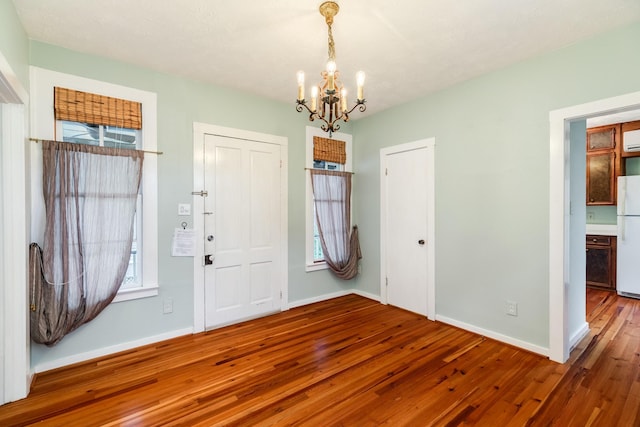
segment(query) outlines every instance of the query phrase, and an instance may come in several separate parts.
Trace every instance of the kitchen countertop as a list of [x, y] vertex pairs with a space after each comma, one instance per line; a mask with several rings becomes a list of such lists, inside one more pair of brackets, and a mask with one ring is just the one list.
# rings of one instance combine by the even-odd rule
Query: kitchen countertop
[[591, 235], [598, 235], [617, 236], [617, 225], [613, 224], [586, 224], [586, 234]]

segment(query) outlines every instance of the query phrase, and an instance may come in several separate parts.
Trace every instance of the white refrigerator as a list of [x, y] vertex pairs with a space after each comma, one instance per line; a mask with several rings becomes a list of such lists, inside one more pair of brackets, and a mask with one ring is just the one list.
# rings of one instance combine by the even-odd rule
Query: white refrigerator
[[616, 267], [617, 271], [616, 284], [618, 294], [636, 298], [640, 298], [640, 175], [618, 177], [617, 228], [617, 256]]

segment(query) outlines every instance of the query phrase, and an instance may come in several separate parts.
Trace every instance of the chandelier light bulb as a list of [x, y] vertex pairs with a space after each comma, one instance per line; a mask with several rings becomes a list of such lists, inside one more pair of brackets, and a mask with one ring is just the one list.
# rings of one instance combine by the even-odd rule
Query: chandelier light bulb
[[315, 112], [317, 108], [318, 88], [317, 86], [312, 86], [311, 91], [311, 111], [314, 112]]
[[304, 101], [304, 86], [305, 78], [304, 73], [303, 71], [299, 71], [297, 72], [298, 92], [298, 100], [302, 101], [303, 99]]
[[331, 60], [329, 60], [326, 67], [328, 76], [327, 77], [327, 90], [331, 91], [335, 91], [335, 77], [336, 65], [335, 61]]
[[337, 67], [335, 61], [331, 60], [330, 59], [327, 63], [326, 68], [327, 72], [331, 75], [335, 73]]
[[364, 99], [363, 94], [363, 88], [365, 80], [365, 73], [362, 71], [358, 71], [356, 75], [357, 89], [357, 99], [360, 100]]

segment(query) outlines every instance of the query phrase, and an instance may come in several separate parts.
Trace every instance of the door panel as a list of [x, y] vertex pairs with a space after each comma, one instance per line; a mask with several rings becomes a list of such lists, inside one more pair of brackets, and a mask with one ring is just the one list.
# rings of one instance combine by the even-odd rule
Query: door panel
[[428, 269], [427, 252], [429, 243], [427, 225], [427, 188], [428, 176], [427, 147], [387, 155], [385, 160], [386, 180], [386, 225], [386, 267], [387, 303], [422, 315], [428, 315]]
[[616, 271], [617, 289], [618, 293], [628, 293], [636, 295], [640, 295], [640, 262], [638, 262], [640, 251], [640, 239], [637, 238], [640, 236], [640, 216], [624, 216], [618, 218], [617, 250], [616, 257], [617, 267]]
[[272, 297], [270, 283], [270, 279], [273, 275], [273, 271], [272, 267], [273, 263], [269, 262], [262, 263], [254, 263], [251, 267], [251, 281], [252, 285], [251, 290], [251, 299], [252, 303], [260, 304], [268, 302]]
[[279, 274], [280, 268], [280, 146], [271, 144], [210, 135], [205, 136], [205, 187], [214, 189], [205, 202], [205, 235], [213, 235], [212, 241], [205, 241], [205, 254], [213, 254], [213, 264], [205, 267], [205, 326], [209, 328], [263, 315], [279, 310], [281, 306]]

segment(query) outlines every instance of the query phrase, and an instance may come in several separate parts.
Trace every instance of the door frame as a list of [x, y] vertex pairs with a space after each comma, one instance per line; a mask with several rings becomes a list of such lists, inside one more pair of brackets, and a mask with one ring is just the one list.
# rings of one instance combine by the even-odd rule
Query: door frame
[[434, 137], [397, 145], [380, 149], [380, 287], [381, 303], [388, 304], [388, 299], [386, 283], [387, 257], [386, 247], [387, 239], [387, 215], [386, 211], [387, 201], [385, 178], [385, 160], [386, 156], [403, 152], [426, 148], [428, 154], [427, 165], [427, 186], [426, 190], [427, 204], [427, 297], [427, 318], [435, 321], [435, 302], [436, 298], [435, 285], [435, 163], [435, 139]]
[[[193, 122], [193, 138], [194, 156], [193, 160], [194, 176], [193, 192], [197, 193], [204, 190], [205, 156], [205, 135], [211, 135], [265, 143], [281, 145], [280, 192], [280, 246], [281, 268], [280, 274], [281, 310], [284, 311], [288, 309], [288, 138], [285, 137], [197, 122]], [[205, 279], [203, 262], [204, 244], [197, 244], [193, 262], [194, 280], [194, 333], [203, 332], [205, 328]], [[197, 242], [204, 242], [205, 237], [204, 222], [204, 197], [194, 193], [192, 197], [193, 209], [193, 226]]]
[[[29, 198], [26, 161], [29, 152], [26, 140], [28, 122], [29, 100], [27, 91], [23, 88], [4, 56], [0, 53], [0, 119], [2, 123], [0, 181], [0, 208], [2, 212], [0, 252], [3, 267], [0, 273], [0, 315], [4, 317], [0, 322], [1, 358], [3, 364], [0, 368], [3, 372], [0, 376], [0, 386], [3, 390], [1, 404], [26, 397], [33, 377], [30, 366], [30, 353], [28, 299], [28, 223], [30, 215]], [[23, 286], [6, 286], [10, 283]]]
[[[551, 360], [562, 363], [568, 360], [572, 347], [578, 343], [572, 342], [573, 331], [569, 331], [569, 302], [567, 295], [571, 286], [584, 286], [584, 284], [572, 284], [570, 274], [570, 224], [571, 216], [570, 193], [570, 139], [569, 126], [571, 121], [632, 110], [640, 108], [640, 91], [551, 111], [549, 113], [550, 129], [549, 230], [549, 348], [548, 355]], [[575, 339], [582, 338], [576, 335]]]

